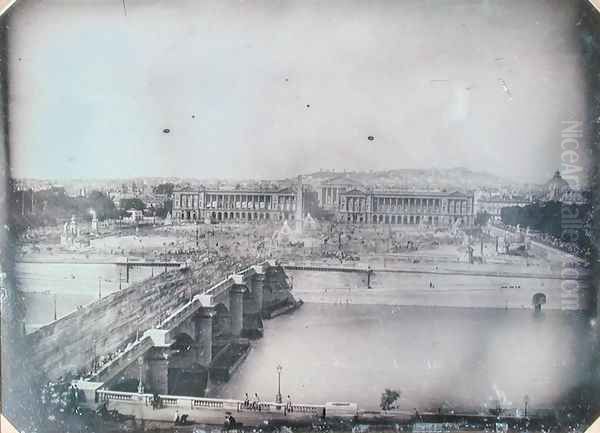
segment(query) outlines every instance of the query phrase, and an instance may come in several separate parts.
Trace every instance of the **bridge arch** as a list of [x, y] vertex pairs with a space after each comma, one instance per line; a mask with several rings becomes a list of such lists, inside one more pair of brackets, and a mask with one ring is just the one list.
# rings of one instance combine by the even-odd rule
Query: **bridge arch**
[[173, 337], [173, 342], [170, 346], [170, 350], [176, 350], [182, 353], [191, 350], [195, 343], [194, 339], [188, 334], [184, 332], [180, 332]]
[[539, 292], [533, 295], [532, 299], [532, 303], [536, 311], [541, 311], [543, 305], [547, 303], [547, 298], [546, 294]]

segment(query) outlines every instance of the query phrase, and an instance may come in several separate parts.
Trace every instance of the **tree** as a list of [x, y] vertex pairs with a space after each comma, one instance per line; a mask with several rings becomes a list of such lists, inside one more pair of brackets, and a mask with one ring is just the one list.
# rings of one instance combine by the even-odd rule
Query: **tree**
[[144, 210], [145, 206], [144, 202], [138, 198], [133, 198], [131, 199], [121, 199], [119, 203], [119, 206], [121, 210], [130, 210], [128, 209]]
[[167, 201], [163, 202], [161, 206], [157, 207], [154, 209], [156, 216], [161, 217], [159, 218], [164, 218], [168, 215], [166, 214], [172, 213], [172, 201], [170, 200], [165, 200]]
[[490, 218], [490, 214], [486, 211], [481, 211], [483, 212], [478, 212], [475, 217], [475, 225], [478, 226], [483, 226], [487, 224]]
[[172, 195], [174, 188], [174, 184], [169, 182], [165, 183], [162, 183], [157, 185], [153, 187], [153, 192], [156, 194], [164, 194], [170, 197]]
[[383, 410], [390, 410], [396, 408], [398, 400], [400, 399], [401, 393], [400, 391], [389, 389], [385, 389], [384, 393], [382, 393], [381, 397], [380, 408]]
[[109, 218], [113, 218], [117, 216], [117, 211], [115, 207], [114, 203], [106, 194], [99, 191], [91, 191], [86, 200], [84, 200], [81, 206], [82, 213], [86, 213], [89, 212], [89, 209], [93, 209], [99, 219]]

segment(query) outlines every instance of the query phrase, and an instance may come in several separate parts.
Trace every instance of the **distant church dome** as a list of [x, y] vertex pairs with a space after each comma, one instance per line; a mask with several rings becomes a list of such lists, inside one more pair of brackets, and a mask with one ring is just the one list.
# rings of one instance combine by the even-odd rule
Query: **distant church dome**
[[557, 170], [552, 178], [544, 185], [545, 200], [560, 200], [563, 195], [569, 192], [571, 188], [569, 184], [566, 180], [562, 178], [559, 171]]

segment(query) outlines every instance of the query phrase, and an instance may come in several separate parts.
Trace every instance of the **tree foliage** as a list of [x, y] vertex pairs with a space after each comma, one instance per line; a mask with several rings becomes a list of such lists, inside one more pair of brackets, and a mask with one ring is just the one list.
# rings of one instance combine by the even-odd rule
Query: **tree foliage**
[[396, 390], [390, 389], [385, 389], [381, 396], [380, 407], [383, 410], [389, 410], [393, 409], [397, 407], [397, 403], [401, 396], [401, 392]]
[[490, 214], [486, 211], [481, 211], [483, 212], [478, 212], [475, 217], [475, 221], [474, 222], [476, 226], [485, 226], [488, 222], [490, 218]]
[[174, 184], [169, 182], [165, 182], [167, 183], [162, 183], [157, 185], [153, 187], [153, 192], [156, 194], [165, 194], [169, 196], [169, 198], [172, 194], [174, 189]]
[[145, 209], [145, 205], [143, 201], [141, 199], [137, 198], [128, 198], [126, 199], [120, 199], [119, 206], [120, 209], [124, 211], [132, 209], [140, 210], [144, 210]]
[[520, 225], [521, 229], [527, 227], [556, 239], [563, 243], [574, 245], [581, 251], [589, 251], [592, 246], [591, 226], [592, 222], [592, 208], [590, 203], [578, 204], [570, 204], [554, 201], [542, 203], [535, 203], [522, 207], [517, 206], [504, 208], [500, 211], [503, 224], [514, 226]]
[[11, 192], [10, 211], [11, 223], [18, 233], [29, 227], [38, 227], [48, 225], [62, 224], [74, 215], [79, 219], [91, 219], [92, 209], [100, 220], [118, 217], [118, 212], [112, 200], [105, 193], [98, 191], [92, 191], [85, 197], [80, 196], [74, 197], [67, 195], [64, 188], [53, 187], [43, 191], [21, 190]]

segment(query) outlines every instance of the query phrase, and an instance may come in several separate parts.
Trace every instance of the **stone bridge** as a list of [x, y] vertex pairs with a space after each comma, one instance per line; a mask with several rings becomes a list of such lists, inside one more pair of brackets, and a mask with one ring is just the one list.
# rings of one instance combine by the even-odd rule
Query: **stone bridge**
[[[106, 388], [139, 381], [149, 390], [163, 394], [178, 392], [184, 395], [202, 395], [210, 381], [212, 371], [219, 373], [218, 368], [229, 370], [248, 346], [248, 338], [256, 338], [262, 335], [262, 320], [272, 310], [294, 301], [283, 269], [274, 262], [263, 262], [224, 276], [222, 280], [202, 288], [192, 287], [199, 283], [199, 270], [180, 269], [136, 285], [127, 296], [119, 292], [93, 304], [87, 312], [75, 312], [29, 335], [33, 348], [32, 359], [49, 378], [55, 378], [68, 372], [83, 372], [87, 382]], [[85, 346], [88, 330], [95, 335], [96, 345], [92, 354]], [[139, 320], [134, 337], [128, 324], [131, 318]], [[165, 314], [161, 304], [176, 306]], [[104, 344], [100, 348], [97, 343], [102, 336]], [[137, 303], [135, 311], [131, 311], [131, 303]]]

